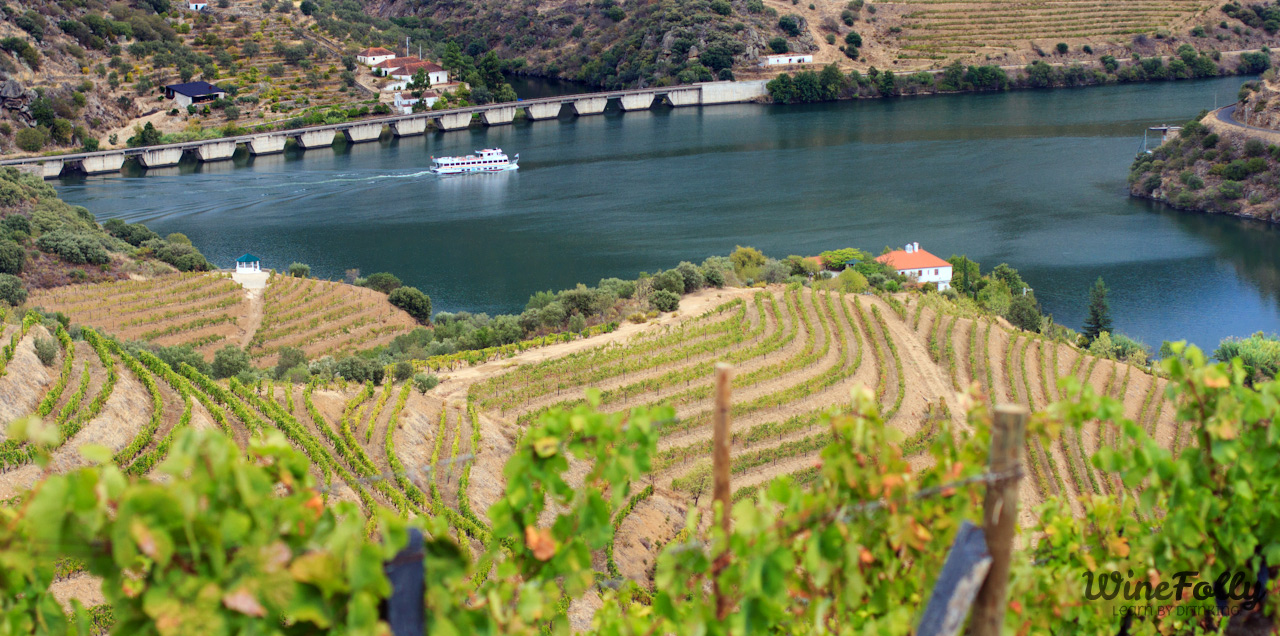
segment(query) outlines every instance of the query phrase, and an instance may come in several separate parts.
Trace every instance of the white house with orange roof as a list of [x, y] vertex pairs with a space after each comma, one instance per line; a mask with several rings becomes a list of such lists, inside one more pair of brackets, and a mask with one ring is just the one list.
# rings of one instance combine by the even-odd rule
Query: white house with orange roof
[[876, 261], [888, 265], [893, 268], [899, 273], [919, 283], [935, 283], [939, 291], [949, 289], [953, 271], [952, 264], [920, 248], [919, 242], [906, 244], [905, 249], [892, 251], [876, 257]]
[[371, 47], [363, 50], [358, 53], [356, 57], [358, 63], [368, 66], [373, 66], [396, 57], [394, 52], [382, 47]]

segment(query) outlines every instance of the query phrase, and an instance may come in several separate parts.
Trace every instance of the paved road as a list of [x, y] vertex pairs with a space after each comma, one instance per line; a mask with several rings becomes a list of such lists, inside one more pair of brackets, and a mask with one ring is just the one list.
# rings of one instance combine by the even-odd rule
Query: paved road
[[1218, 120], [1223, 123], [1243, 129], [1251, 130], [1270, 133], [1275, 133], [1275, 130], [1245, 124], [1235, 119], [1234, 114], [1238, 105], [1229, 105], [1218, 110], [1216, 114]]

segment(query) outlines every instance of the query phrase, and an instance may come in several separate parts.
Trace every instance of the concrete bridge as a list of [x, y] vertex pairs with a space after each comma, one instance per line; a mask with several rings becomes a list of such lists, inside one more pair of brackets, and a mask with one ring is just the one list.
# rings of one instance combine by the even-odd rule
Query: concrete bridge
[[565, 108], [575, 117], [601, 114], [611, 100], [617, 100], [623, 111], [645, 110], [660, 102], [676, 107], [751, 102], [767, 96], [764, 80], [737, 82], [714, 82], [656, 88], [633, 89], [561, 96], [462, 108], [380, 117], [343, 123], [267, 132], [249, 132], [237, 136], [144, 147], [0, 160], [0, 166], [13, 166], [49, 178], [55, 178], [69, 170], [91, 175], [116, 173], [131, 156], [144, 167], [153, 168], [177, 165], [187, 152], [200, 162], [229, 160], [241, 144], [253, 155], [282, 153], [291, 138], [303, 150], [331, 146], [339, 133], [351, 144], [378, 140], [386, 127], [396, 137], [425, 134], [429, 124], [439, 131], [465, 130], [477, 119], [485, 126], [511, 124], [520, 109], [530, 121], [557, 118]]

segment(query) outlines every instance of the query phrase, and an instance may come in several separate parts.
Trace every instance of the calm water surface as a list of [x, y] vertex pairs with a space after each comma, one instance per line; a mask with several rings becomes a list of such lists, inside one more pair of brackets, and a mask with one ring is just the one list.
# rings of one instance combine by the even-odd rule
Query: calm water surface
[[[1241, 79], [790, 106], [731, 105], [677, 110], [667, 109], [545, 121], [254, 158], [238, 153], [235, 161], [58, 181], [61, 196], [105, 218], [144, 222], [161, 233], [184, 232], [216, 263], [226, 267], [244, 251], [261, 256], [266, 267], [283, 268], [295, 260], [310, 264], [318, 277], [340, 277], [344, 270], [390, 271], [431, 294], [437, 310], [517, 312], [532, 291], [657, 270], [750, 244], [778, 257], [852, 245], [871, 251], [915, 241], [939, 256], [964, 253], [988, 268], [1005, 261], [1020, 270], [1059, 323], [1080, 327], [1091, 282], [1101, 275], [1111, 287], [1116, 328], [1157, 347], [1162, 340], [1185, 338], [1208, 347], [1226, 336], [1280, 331], [1280, 234], [1270, 226], [1173, 210], [1126, 196], [1125, 176], [1147, 125], [1183, 122], [1202, 109], [1233, 98]], [[490, 145], [522, 154], [521, 169], [511, 174], [437, 178], [425, 172], [432, 155], [459, 154]]]

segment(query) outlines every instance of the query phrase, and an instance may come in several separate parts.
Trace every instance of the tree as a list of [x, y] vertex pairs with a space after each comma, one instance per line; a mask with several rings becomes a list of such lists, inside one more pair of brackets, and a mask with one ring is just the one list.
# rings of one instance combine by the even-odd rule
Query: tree
[[297, 262], [293, 262], [288, 266], [287, 271], [288, 275], [297, 278], [306, 278], [310, 276], [310, 266], [303, 263]]
[[847, 293], [860, 293], [867, 288], [868, 282], [865, 276], [853, 269], [845, 269], [836, 277], [841, 290]]
[[1026, 331], [1039, 332], [1043, 323], [1042, 314], [1032, 294], [1014, 296], [1005, 317], [1015, 326]]
[[980, 267], [978, 263], [963, 255], [959, 256], [954, 255], [947, 260], [953, 265], [953, 274], [950, 286], [962, 295], [975, 296], [979, 285], [980, 277]]
[[786, 54], [789, 50], [789, 45], [786, 39], [781, 37], [774, 37], [769, 40], [768, 43], [769, 48], [776, 54]]
[[702, 289], [706, 284], [705, 279], [698, 267], [690, 262], [686, 261], [679, 263], [676, 269], [683, 279], [683, 293], [691, 293]]
[[287, 371], [301, 365], [305, 365], [307, 361], [306, 355], [301, 349], [294, 347], [284, 347], [279, 351], [277, 363], [274, 372], [275, 377], [279, 379], [284, 377]]
[[0, 273], [16, 275], [21, 273], [25, 262], [26, 254], [24, 249], [20, 245], [12, 241], [4, 240], [0, 242]]
[[800, 35], [801, 29], [802, 18], [793, 14], [788, 14], [779, 18], [778, 27], [792, 37], [796, 37]]
[[1007, 312], [1012, 301], [1012, 297], [1009, 288], [1003, 281], [996, 279], [989, 283], [978, 293], [977, 300], [985, 309], [993, 313], [1003, 315]]
[[396, 382], [403, 382], [409, 379], [413, 376], [413, 365], [407, 361], [402, 360], [396, 363], [393, 367], [393, 377]]
[[649, 299], [652, 306], [659, 311], [666, 312], [675, 311], [679, 305], [679, 296], [667, 290], [657, 290], [651, 294]]
[[753, 278], [758, 271], [765, 263], [767, 259], [760, 250], [752, 247], [746, 247], [738, 245], [730, 255], [730, 260], [733, 264], [735, 271], [740, 277], [747, 278]]
[[368, 276], [365, 280], [363, 286], [381, 292], [385, 294], [389, 294], [396, 289], [402, 286], [401, 280], [394, 275], [387, 272], [378, 272]]
[[18, 306], [24, 303], [27, 298], [27, 291], [19, 278], [10, 274], [0, 274], [0, 301], [7, 303], [12, 306]]
[[247, 352], [233, 345], [226, 345], [215, 353], [212, 365], [212, 373], [215, 378], [221, 379], [235, 376], [250, 369], [250, 359]]
[[134, 126], [135, 135], [131, 137], [126, 142], [129, 147], [142, 147], [156, 145], [161, 143], [163, 135], [149, 120], [143, 127]]
[[40, 150], [48, 141], [48, 135], [42, 128], [38, 127], [26, 128], [19, 130], [15, 137], [15, 145], [20, 149], [29, 152], [35, 152]]
[[677, 269], [663, 271], [652, 278], [652, 285], [655, 290], [672, 292], [678, 296], [684, 293], [686, 287], [686, 283], [685, 279]]
[[430, 324], [432, 305], [429, 296], [414, 287], [403, 286], [393, 290], [389, 295], [388, 299], [394, 306], [398, 307], [423, 324]]
[[1083, 332], [1091, 343], [1102, 332], [1110, 332], [1112, 328], [1112, 321], [1107, 297], [1109, 290], [1100, 276], [1094, 284], [1090, 292], [1088, 315], [1085, 322]]

